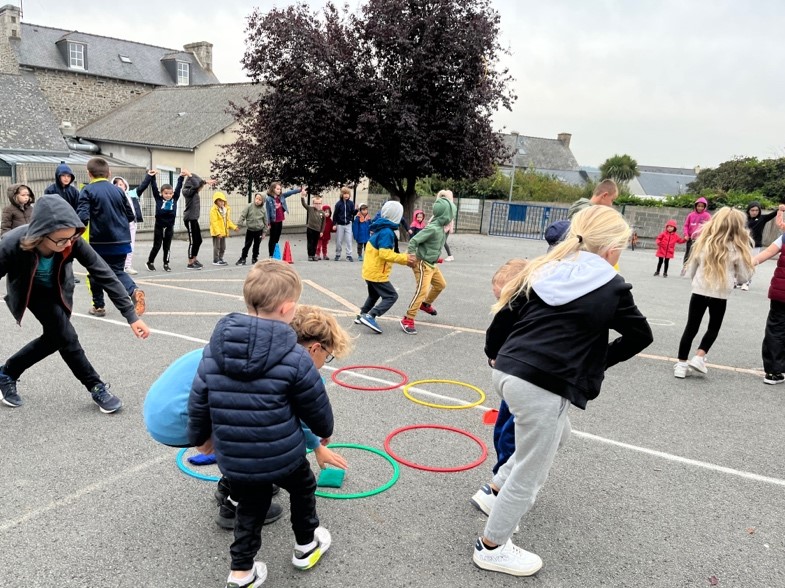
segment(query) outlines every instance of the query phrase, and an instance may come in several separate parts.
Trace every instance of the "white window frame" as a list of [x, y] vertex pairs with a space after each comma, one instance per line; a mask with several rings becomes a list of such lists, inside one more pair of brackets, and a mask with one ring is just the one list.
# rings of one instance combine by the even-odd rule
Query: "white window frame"
[[85, 70], [85, 52], [86, 48], [85, 44], [68, 41], [69, 68], [76, 69]]
[[190, 85], [190, 64], [186, 62], [182, 61], [176, 61], [177, 71], [177, 86], [186, 86]]

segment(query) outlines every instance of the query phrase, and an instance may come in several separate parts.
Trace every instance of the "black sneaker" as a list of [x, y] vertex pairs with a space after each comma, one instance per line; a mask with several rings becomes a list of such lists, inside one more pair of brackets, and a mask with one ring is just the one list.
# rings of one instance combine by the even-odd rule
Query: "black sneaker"
[[196, 260], [193, 263], [196, 267], [201, 268], [203, 267], [203, 265], [200, 261]]
[[155, 264], [154, 266], [153, 262], [148, 261], [147, 263], [146, 261], [146, 268], [149, 269], [147, 270], [152, 272], [156, 271]]
[[[228, 497], [221, 505], [215, 519], [216, 524], [223, 529], [230, 530], [234, 529], [234, 525], [236, 516], [236, 503]], [[283, 515], [283, 509], [278, 503], [271, 503], [264, 520], [263, 525], [268, 525], [280, 519]]]
[[202, 266], [200, 265], [196, 265], [196, 263], [191, 263], [193, 264], [187, 264], [186, 268], [190, 270], [201, 270], [202, 268]]
[[764, 379], [764, 383], [773, 385], [785, 383], [785, 374], [780, 373], [776, 374], [766, 373]]
[[98, 405], [102, 413], [109, 414], [114, 413], [122, 407], [122, 401], [108, 391], [109, 385], [102, 383], [93, 387], [90, 392], [95, 403]]
[[9, 407], [15, 408], [23, 405], [23, 401], [17, 392], [16, 385], [16, 380], [5, 374], [1, 368], [0, 371], [0, 389], [2, 392], [2, 402]]
[[256, 264], [258, 260], [258, 258], [252, 258], [252, 264]]
[[165, 272], [170, 272], [172, 271], [170, 266], [168, 264], [164, 264], [163, 268]]
[[246, 259], [244, 258], [240, 258], [235, 264], [236, 266], [245, 265], [246, 265]]

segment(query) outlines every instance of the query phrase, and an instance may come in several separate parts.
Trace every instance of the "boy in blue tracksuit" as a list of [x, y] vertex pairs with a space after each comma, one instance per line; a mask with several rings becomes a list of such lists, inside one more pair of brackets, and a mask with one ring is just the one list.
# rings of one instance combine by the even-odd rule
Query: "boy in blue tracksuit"
[[[290, 326], [302, 291], [302, 284], [296, 271], [289, 265], [273, 259], [257, 262], [249, 272], [243, 288], [247, 314], [231, 313], [219, 321], [207, 346], [193, 382], [188, 409], [188, 441], [203, 453], [214, 453], [218, 466], [230, 484], [232, 498], [237, 502], [234, 541], [230, 547], [231, 567], [228, 584], [242, 587], [262, 584], [267, 574], [265, 563], [253, 561], [261, 546], [261, 528], [271, 502], [274, 483], [290, 493], [291, 521], [296, 540], [292, 562], [298, 569], [308, 569], [317, 563], [332, 543], [329, 531], [319, 525], [315, 499], [316, 481], [305, 455], [305, 439], [300, 424], [300, 420], [328, 445], [333, 429], [333, 413], [324, 385], [307, 349], [297, 344], [297, 336]], [[319, 351], [326, 358], [334, 351], [323, 346]]]
[[[141, 316], [145, 310], [145, 296], [125, 270], [126, 257], [131, 251], [131, 237], [129, 223], [135, 220], [136, 215], [124, 192], [107, 180], [110, 174], [109, 164], [103, 158], [95, 157], [88, 161], [87, 168], [90, 181], [81, 191], [77, 207], [77, 213], [83, 224], [89, 225], [91, 245], [95, 251], [109, 266], [123, 285], [134, 303], [137, 316]], [[95, 316], [106, 316], [104, 290], [100, 284], [91, 281], [93, 305], [89, 313]]]
[[370, 237], [370, 228], [372, 220], [368, 212], [368, 207], [365, 203], [361, 203], [358, 208], [358, 212], [353, 221], [352, 226], [352, 233], [357, 246], [358, 260], [363, 262], [364, 251]]
[[149, 170], [142, 182], [137, 188], [137, 193], [139, 197], [150, 185], [155, 203], [154, 242], [146, 263], [148, 271], [156, 271], [154, 263], [161, 246], [163, 246], [163, 267], [166, 272], [170, 272], [170, 250], [177, 210], [177, 203], [179, 199], [185, 178], [189, 172], [183, 169], [180, 174], [174, 189], [168, 184], [164, 184], [159, 192], [156, 182], [157, 170]]
[[44, 191], [44, 194], [59, 194], [76, 212], [79, 196], [79, 191], [75, 184], [75, 176], [71, 168], [66, 163], [62, 163], [56, 168], [55, 177], [55, 182], [47, 187]]

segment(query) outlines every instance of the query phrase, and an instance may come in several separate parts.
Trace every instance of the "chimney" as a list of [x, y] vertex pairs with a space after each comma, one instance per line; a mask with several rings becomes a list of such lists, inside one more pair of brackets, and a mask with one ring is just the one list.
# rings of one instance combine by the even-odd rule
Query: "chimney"
[[571, 134], [569, 133], [559, 133], [557, 136], [557, 140], [563, 144], [566, 148], [570, 148]]
[[21, 11], [19, 7], [8, 4], [0, 7], [0, 73], [4, 73], [19, 74], [19, 67], [16, 54], [11, 45], [11, 40], [19, 39], [21, 34]]
[[203, 41], [184, 45], [185, 50], [194, 54], [200, 64], [205, 71], [212, 73], [212, 52], [213, 44]]
[[694, 172], [697, 176], [701, 171], [701, 167], [698, 165], [697, 164], [694, 168]]

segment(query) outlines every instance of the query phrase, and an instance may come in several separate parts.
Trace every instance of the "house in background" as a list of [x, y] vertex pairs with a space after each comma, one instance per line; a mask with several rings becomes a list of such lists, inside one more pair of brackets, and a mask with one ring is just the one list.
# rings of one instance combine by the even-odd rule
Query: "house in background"
[[688, 192], [687, 186], [696, 179], [699, 169], [662, 167], [656, 166], [638, 166], [639, 176], [629, 182], [628, 186], [630, 193], [638, 196], [663, 197], [671, 195], [675, 196]]
[[514, 133], [501, 135], [510, 157], [500, 163], [499, 168], [502, 173], [509, 176], [512, 172], [514, 162], [514, 170], [527, 170], [552, 175], [558, 172], [575, 172], [571, 174], [566, 174], [570, 179], [581, 170], [570, 148], [571, 134], [567, 133], [559, 133], [555, 139], [526, 136]]

